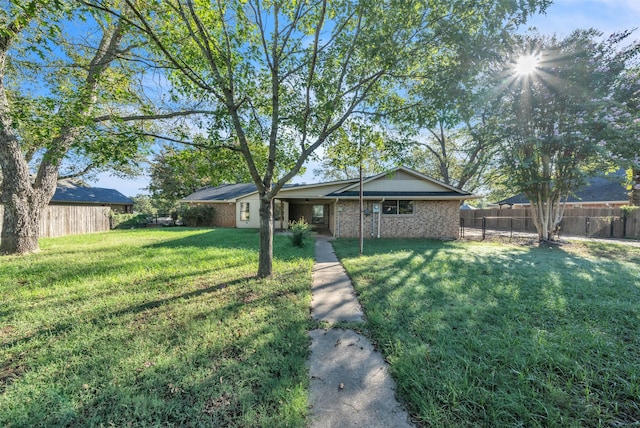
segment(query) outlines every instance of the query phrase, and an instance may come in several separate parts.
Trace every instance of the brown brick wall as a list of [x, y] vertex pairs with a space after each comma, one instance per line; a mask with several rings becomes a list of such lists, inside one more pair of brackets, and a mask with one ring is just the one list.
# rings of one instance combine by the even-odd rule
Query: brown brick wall
[[[380, 237], [436, 238], [435, 239], [458, 239], [460, 218], [458, 201], [414, 201], [414, 215], [382, 215], [380, 233]], [[343, 237], [357, 237], [359, 228], [358, 201], [346, 201], [338, 203], [337, 219], [339, 223], [336, 227], [336, 236]], [[370, 237], [372, 232], [377, 237], [378, 223], [378, 214], [366, 216], [364, 220], [364, 237]], [[364, 206], [371, 211], [372, 203], [367, 201]]]
[[215, 209], [215, 213], [213, 216], [212, 227], [236, 227], [236, 204], [230, 204], [226, 202], [221, 204], [214, 204], [213, 207]]
[[189, 226], [208, 227], [236, 227], [236, 207], [234, 203], [231, 204], [227, 203], [217, 203], [209, 204], [195, 203], [189, 205], [194, 206], [210, 206], [215, 210], [212, 218], [207, 219], [200, 221], [199, 219], [196, 224], [192, 224], [187, 220], [185, 220]]

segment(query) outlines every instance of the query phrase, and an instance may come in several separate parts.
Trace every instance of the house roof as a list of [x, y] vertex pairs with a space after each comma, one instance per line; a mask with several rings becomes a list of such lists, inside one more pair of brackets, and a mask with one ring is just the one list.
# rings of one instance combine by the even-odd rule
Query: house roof
[[218, 186], [209, 186], [198, 190], [192, 194], [182, 199], [185, 202], [227, 202], [234, 201], [238, 198], [253, 193], [257, 191], [256, 185], [252, 183], [241, 183], [239, 184], [225, 184]]
[[[363, 197], [368, 198], [419, 199], [442, 200], [475, 198], [475, 196], [438, 181], [418, 172], [405, 167], [398, 167], [390, 171], [363, 179], [364, 188]], [[283, 199], [299, 199], [338, 198], [351, 199], [359, 197], [359, 179], [343, 180], [309, 184], [286, 184], [279, 193], [278, 198]], [[183, 202], [235, 202], [238, 198], [242, 198], [257, 192], [256, 184], [248, 183], [241, 184], [228, 184], [215, 187], [207, 187], [199, 190], [181, 200]], [[409, 181], [403, 181], [393, 182], [392, 177], [410, 179]]]
[[[624, 187], [620, 181], [620, 172], [606, 177], [594, 177], [589, 180], [587, 184], [569, 196], [566, 202], [573, 203], [599, 203], [622, 202], [628, 201], [628, 194]], [[497, 202], [498, 205], [530, 204], [530, 202], [523, 193], [511, 197]]]
[[117, 204], [132, 205], [133, 201], [115, 189], [87, 187], [72, 185], [65, 183], [61, 183], [57, 188], [51, 200], [52, 203], [72, 203], [95, 204]]

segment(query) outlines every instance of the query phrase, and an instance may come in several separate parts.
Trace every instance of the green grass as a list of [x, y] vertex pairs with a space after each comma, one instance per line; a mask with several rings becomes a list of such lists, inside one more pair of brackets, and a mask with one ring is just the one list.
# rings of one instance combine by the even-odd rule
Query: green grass
[[115, 232], [41, 240], [41, 253], [27, 256], [2, 258], [0, 269], [0, 426], [304, 426], [307, 412], [307, 369], [310, 290], [313, 245], [294, 250], [285, 236], [274, 237], [274, 279], [256, 280], [258, 233], [248, 230], [226, 229], [156, 229]]
[[419, 422], [425, 426], [640, 426], [640, 248], [595, 244], [576, 244], [561, 249], [519, 247], [511, 245], [484, 243], [435, 242], [420, 240], [370, 240], [365, 243], [365, 257], [357, 258], [358, 244], [353, 240], [337, 240], [334, 246], [355, 286], [364, 307], [372, 336], [386, 357], [398, 385], [397, 391]]

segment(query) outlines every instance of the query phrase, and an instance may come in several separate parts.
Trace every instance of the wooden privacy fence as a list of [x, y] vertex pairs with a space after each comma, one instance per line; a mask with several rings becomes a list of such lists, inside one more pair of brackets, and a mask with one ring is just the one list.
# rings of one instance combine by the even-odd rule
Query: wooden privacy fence
[[[109, 216], [111, 209], [110, 207], [96, 206], [76, 206], [50, 205], [45, 210], [40, 222], [40, 237], [52, 237], [81, 234], [96, 232], [101, 232], [110, 230], [110, 220]], [[0, 228], [2, 224], [3, 212], [3, 208], [0, 204]]]
[[[599, 238], [633, 238], [640, 239], [640, 208], [626, 213], [621, 208], [567, 208], [564, 213], [559, 232], [561, 236], [581, 236]], [[473, 228], [485, 230], [537, 233], [528, 209], [496, 209], [460, 210], [461, 228]]]

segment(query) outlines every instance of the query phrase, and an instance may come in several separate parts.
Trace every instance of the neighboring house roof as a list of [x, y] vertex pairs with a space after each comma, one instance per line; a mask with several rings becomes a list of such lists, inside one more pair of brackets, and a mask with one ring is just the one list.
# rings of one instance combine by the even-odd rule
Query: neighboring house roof
[[65, 183], [57, 186], [55, 193], [51, 200], [52, 203], [65, 203], [102, 204], [113, 204], [132, 205], [133, 201], [118, 191], [114, 189], [86, 187], [71, 185]]
[[[625, 202], [629, 199], [627, 191], [620, 181], [620, 172], [607, 177], [592, 177], [587, 184], [569, 196], [567, 200], [568, 203], [598, 203]], [[497, 202], [498, 205], [530, 204], [530, 202], [524, 194], [519, 194], [512, 197]]]
[[[398, 167], [390, 171], [363, 179], [363, 197], [369, 198], [420, 199], [468, 199], [475, 198], [475, 196], [438, 181], [418, 172], [405, 167]], [[277, 197], [282, 199], [323, 198], [338, 198], [351, 199], [359, 197], [359, 179], [344, 180], [309, 184], [287, 184], [280, 191]], [[213, 187], [207, 187], [199, 190], [181, 200], [183, 202], [235, 202], [238, 198], [242, 198], [257, 192], [255, 184], [245, 183], [241, 184], [230, 184]], [[401, 181], [395, 182], [388, 177], [409, 178], [420, 185], [406, 188], [408, 181]]]

